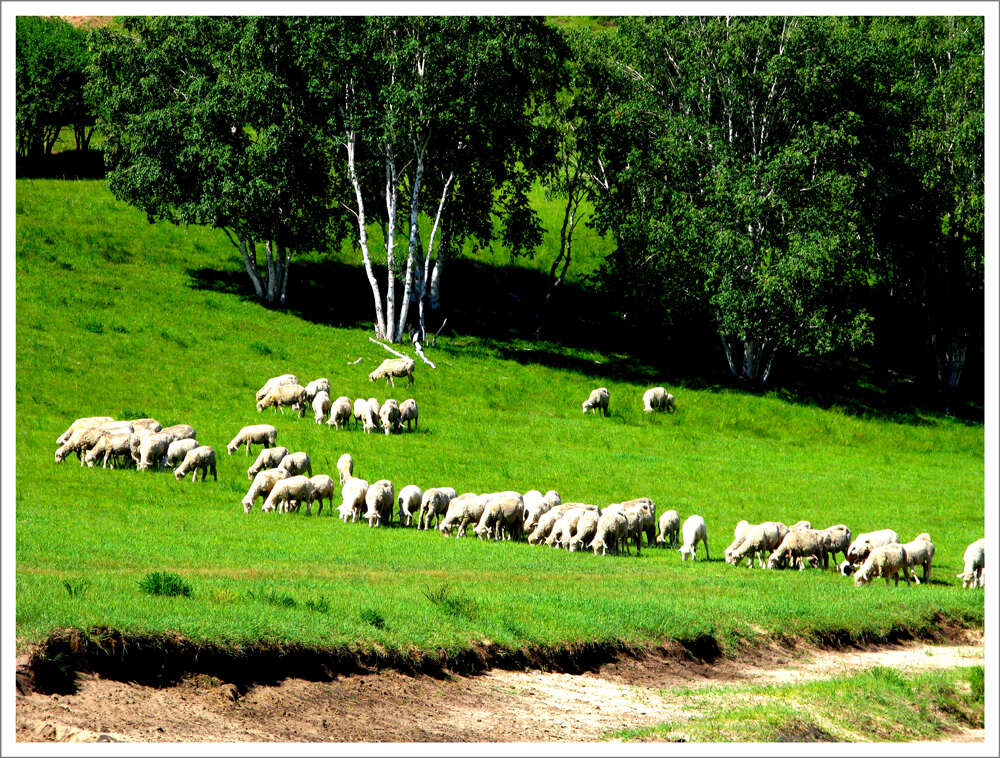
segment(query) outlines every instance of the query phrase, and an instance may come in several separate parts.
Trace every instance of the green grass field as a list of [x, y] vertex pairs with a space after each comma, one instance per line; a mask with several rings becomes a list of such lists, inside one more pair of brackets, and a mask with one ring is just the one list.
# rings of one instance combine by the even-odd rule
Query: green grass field
[[[415, 387], [371, 385], [366, 374], [387, 355], [362, 329], [336, 327], [261, 307], [235, 293], [203, 287], [194, 273], [208, 269], [237, 279], [241, 267], [224, 235], [203, 229], [149, 224], [141, 214], [115, 201], [100, 182], [21, 181], [17, 181], [16, 322], [16, 625], [19, 645], [43, 640], [54, 628], [108, 626], [130, 633], [176, 632], [197, 640], [239, 643], [269, 641], [398, 650], [460, 650], [487, 642], [513, 647], [595, 641], [649, 642], [712, 635], [723, 645], [760, 634], [813, 637], [846, 632], [855, 637], [932, 628], [941, 618], [982, 625], [983, 592], [962, 590], [956, 579], [965, 545], [984, 534], [984, 428], [934, 416], [908, 426], [791, 404], [776, 397], [673, 386], [678, 413], [648, 417], [639, 410], [646, 381], [608, 378], [611, 356], [549, 344], [500, 343], [452, 333], [427, 352], [439, 369], [417, 364]], [[647, 494], [660, 506], [706, 517], [712, 560], [681, 564], [677, 551], [644, 549], [641, 557], [599, 557], [519, 544], [495, 544], [397, 528], [373, 530], [333, 518], [244, 513], [239, 502], [248, 485], [246, 456], [226, 456], [224, 446], [241, 426], [262, 421], [278, 427], [278, 444], [310, 453], [315, 473], [332, 473], [339, 454], [350, 451], [362, 478], [478, 492], [557, 488], [564, 499], [605, 504]], [[834, 572], [761, 572], [726, 566], [720, 559], [740, 518], [848, 524], [854, 532], [892, 526], [905, 540], [928, 530], [937, 545], [933, 583], [917, 587], [854, 586]], [[54, 465], [55, 439], [75, 417], [101, 414], [118, 418], [152, 416], [164, 424], [190, 423], [219, 456], [219, 482], [193, 483], [162, 473], [80, 468], [75, 458]], [[310, 418], [255, 413], [252, 394], [268, 377], [290, 370], [304, 381], [328, 376], [332, 395], [414, 397], [420, 405], [420, 431], [391, 437], [318, 427]], [[191, 597], [147, 596], [138, 585], [152, 571], [176, 571], [192, 588]], [[361, 268], [344, 267], [341, 280], [311, 291], [335, 304], [342, 288], [367, 288]], [[610, 389], [612, 417], [583, 416], [579, 405], [593, 386]]]

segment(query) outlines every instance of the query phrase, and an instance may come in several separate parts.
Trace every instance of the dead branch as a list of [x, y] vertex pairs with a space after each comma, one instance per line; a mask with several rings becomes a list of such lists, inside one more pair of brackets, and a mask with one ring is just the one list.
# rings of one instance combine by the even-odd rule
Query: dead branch
[[399, 352], [385, 344], [369, 336], [369, 340], [374, 343], [381, 346], [391, 353], [395, 355], [400, 358], [410, 358], [404, 354]]
[[414, 348], [417, 353], [424, 362], [432, 368], [436, 369], [435, 364], [428, 359], [424, 354], [422, 350], [421, 346], [418, 340], [414, 340], [413, 343]]

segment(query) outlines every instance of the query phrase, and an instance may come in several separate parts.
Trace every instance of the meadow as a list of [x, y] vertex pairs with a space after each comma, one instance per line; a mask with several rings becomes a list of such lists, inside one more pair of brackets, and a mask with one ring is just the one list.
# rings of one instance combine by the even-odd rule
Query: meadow
[[[813, 638], [931, 632], [943, 622], [982, 626], [983, 593], [960, 588], [963, 549], [984, 533], [984, 427], [934, 415], [905, 424], [790, 403], [778, 396], [673, 384], [677, 414], [649, 416], [640, 407], [649, 376], [622, 372], [628, 357], [562, 344], [496, 339], [450, 330], [427, 353], [437, 370], [418, 362], [414, 387], [371, 385], [366, 376], [388, 353], [369, 341], [363, 317], [341, 305], [347, 289], [369, 302], [363, 270], [342, 251], [336, 278], [289, 291], [318, 300], [307, 314], [264, 309], [247, 297], [235, 251], [220, 232], [148, 223], [140, 213], [116, 201], [101, 182], [17, 181], [16, 318], [16, 627], [19, 647], [44, 640], [56, 627], [108, 627], [132, 634], [178, 633], [188, 638], [237, 645], [266, 641], [361, 649], [457, 651], [488, 643], [513, 648], [595, 642], [643, 644], [711, 636], [724, 648], [757, 635]], [[274, 423], [280, 445], [310, 453], [315, 473], [333, 473], [340, 453], [351, 452], [360, 477], [469, 491], [557, 489], [564, 499], [604, 504], [647, 494], [663, 509], [705, 516], [712, 560], [682, 563], [676, 550], [643, 549], [641, 556], [602, 557], [519, 544], [443, 539], [438, 533], [343, 523], [335, 517], [242, 513], [250, 459], [223, 449], [241, 425]], [[937, 545], [932, 582], [916, 587], [874, 585], [860, 590], [833, 571], [764, 572], [726, 566], [721, 559], [735, 523], [742, 519], [845, 523], [855, 532], [892, 526], [905, 540], [927, 530]], [[157, 418], [163, 425], [190, 423], [219, 456], [218, 482], [176, 482], [170, 472], [115, 471], [52, 463], [56, 438], [75, 417], [92, 415]], [[416, 398], [420, 408], [420, 430], [390, 437], [331, 429], [291, 414], [255, 413], [252, 395], [269, 376], [329, 377], [332, 396]], [[178, 573], [191, 588], [190, 596], [162, 597], [141, 591], [143, 577], [156, 570]], [[611, 417], [582, 415], [580, 404], [593, 386], [610, 389]], [[594, 263], [605, 240], [582, 244], [581, 261]], [[545, 267], [544, 253], [523, 266]]]

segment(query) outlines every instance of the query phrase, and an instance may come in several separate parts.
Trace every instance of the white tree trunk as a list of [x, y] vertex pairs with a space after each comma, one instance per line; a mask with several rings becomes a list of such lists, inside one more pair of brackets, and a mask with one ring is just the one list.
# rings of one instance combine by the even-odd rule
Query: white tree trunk
[[395, 333], [395, 341], [399, 341], [405, 329], [410, 303], [413, 278], [413, 266], [417, 251], [419, 239], [419, 227], [418, 223], [419, 207], [419, 193], [423, 177], [424, 163], [424, 147], [421, 147], [418, 152], [417, 163], [410, 195], [410, 225], [406, 269], [404, 282], [403, 299], [400, 305], [399, 318]]
[[239, 249], [241, 253], [245, 268], [259, 299], [264, 300], [264, 289], [259, 274], [257, 270], [256, 255], [252, 253], [252, 244], [249, 250], [247, 240], [241, 238], [239, 241]]
[[347, 151], [349, 176], [355, 191], [357, 207], [356, 217], [359, 231], [359, 243], [368, 280], [373, 294], [376, 316], [375, 330], [377, 337], [381, 339], [385, 338], [386, 324], [383, 314], [380, 289], [372, 267], [367, 238], [366, 221], [362, 194], [355, 167], [355, 157], [356, 135], [352, 131], [348, 136], [345, 146]]
[[393, 157], [387, 154], [386, 159], [386, 175], [385, 198], [387, 213], [387, 226], [385, 236], [385, 243], [387, 266], [387, 276], [385, 322], [385, 338], [393, 342], [397, 341], [395, 330], [395, 235], [396, 214], [399, 194], [398, 190], [396, 169]]
[[426, 340], [425, 311], [425, 297], [427, 293], [428, 281], [431, 271], [431, 259], [435, 241], [450, 188], [454, 178], [454, 172], [452, 171], [445, 182], [433, 225], [430, 233], [426, 252], [419, 282], [417, 297], [419, 320], [419, 336], [421, 340]]

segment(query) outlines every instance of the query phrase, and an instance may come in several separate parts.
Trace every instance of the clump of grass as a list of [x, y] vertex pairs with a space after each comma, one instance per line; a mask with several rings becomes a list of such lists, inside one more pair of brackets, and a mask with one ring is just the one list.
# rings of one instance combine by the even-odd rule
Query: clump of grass
[[385, 619], [379, 612], [372, 608], [364, 608], [360, 614], [361, 619], [366, 623], [378, 629], [383, 629], [386, 625]]
[[85, 592], [89, 585], [88, 581], [84, 579], [68, 579], [63, 581], [63, 585], [71, 598], [81, 597]]
[[309, 610], [324, 614], [328, 613], [331, 607], [329, 601], [323, 597], [319, 597], [305, 600], [305, 607]]
[[271, 589], [264, 591], [258, 591], [250, 590], [248, 594], [251, 600], [285, 608], [293, 608], [297, 607], [298, 603], [294, 597]]
[[435, 588], [427, 589], [421, 592], [428, 601], [448, 615], [470, 619], [476, 614], [476, 608], [475, 601], [470, 597], [454, 590], [447, 584], [443, 584]]
[[149, 417], [146, 411], [127, 408], [123, 408], [120, 412], [119, 418], [124, 419], [140, 419]]
[[273, 354], [273, 350], [266, 344], [258, 341], [254, 341], [256, 342], [251, 343], [249, 347], [254, 351], [261, 355], [265, 356], [269, 356]]
[[104, 334], [104, 328], [103, 323], [95, 319], [88, 319], [83, 322], [83, 326], [86, 331], [96, 334]]
[[139, 584], [141, 590], [149, 595], [170, 596], [178, 596], [191, 597], [192, 589], [178, 574], [170, 572], [151, 572], [146, 574]]

